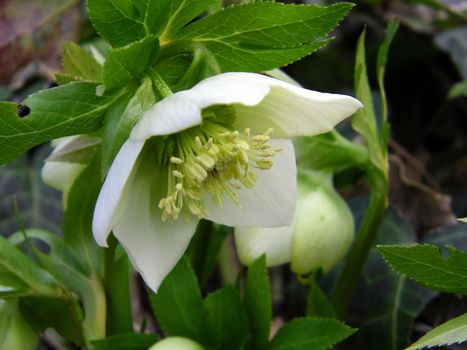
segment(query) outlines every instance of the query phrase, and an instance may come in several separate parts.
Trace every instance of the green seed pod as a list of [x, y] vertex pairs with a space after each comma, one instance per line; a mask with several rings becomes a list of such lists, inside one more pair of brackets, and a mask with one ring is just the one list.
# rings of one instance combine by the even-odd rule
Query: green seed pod
[[206, 350], [201, 345], [190, 339], [182, 337], [168, 337], [156, 343], [147, 350]]
[[346, 203], [335, 190], [331, 182], [332, 178], [330, 174], [306, 171], [299, 174], [299, 190], [297, 206], [293, 227], [291, 268], [296, 273], [302, 275], [321, 269], [325, 273], [332, 269], [346, 253], [350, 246], [354, 235], [354, 222], [352, 214]]
[[34, 350], [37, 348], [38, 336], [23, 317], [18, 308], [16, 300], [8, 301], [0, 300], [0, 350], [10, 350], [14, 349], [23, 350]]

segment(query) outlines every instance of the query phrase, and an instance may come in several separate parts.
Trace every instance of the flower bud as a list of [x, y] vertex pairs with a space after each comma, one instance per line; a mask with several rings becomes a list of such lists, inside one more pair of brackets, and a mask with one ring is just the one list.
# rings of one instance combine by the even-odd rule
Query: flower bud
[[297, 205], [292, 227], [253, 228], [249, 227], [239, 227], [235, 229], [235, 240], [240, 261], [245, 265], [249, 265], [265, 253], [267, 266], [275, 266], [290, 262], [292, 270], [297, 274], [304, 275], [320, 269], [325, 273], [332, 269], [348, 250], [352, 241], [354, 233], [354, 224], [353, 217], [346, 203], [333, 188], [331, 172], [301, 170], [298, 177], [298, 192]]
[[14, 349], [27, 350], [33, 350], [37, 348], [38, 336], [23, 317], [20, 312], [17, 305], [17, 301], [8, 301], [0, 300], [0, 350], [10, 350]]
[[147, 350], [206, 350], [201, 345], [190, 339], [182, 337], [168, 337], [156, 343]]
[[332, 269], [346, 253], [350, 246], [354, 235], [354, 222], [353, 217], [346, 203], [334, 189], [331, 182], [331, 177], [319, 179], [319, 172], [303, 172], [299, 174], [300, 191], [293, 228], [291, 268], [297, 274], [307, 274], [321, 268], [324, 274]]
[[[46, 160], [41, 172], [42, 180], [49, 186], [63, 193], [63, 203], [66, 205], [68, 193], [77, 177], [85, 167], [85, 164], [81, 162], [72, 162], [66, 159], [66, 149], [79, 138], [77, 136], [71, 136], [62, 138], [52, 141], [53, 152], [51, 154]], [[60, 154], [65, 152], [65, 156]]]

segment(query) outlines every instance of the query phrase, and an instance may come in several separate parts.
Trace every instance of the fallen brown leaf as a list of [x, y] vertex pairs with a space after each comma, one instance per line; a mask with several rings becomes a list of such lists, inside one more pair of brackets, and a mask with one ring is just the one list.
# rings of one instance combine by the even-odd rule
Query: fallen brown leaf
[[0, 5], [0, 84], [8, 85], [11, 89], [17, 89], [21, 87], [30, 79], [35, 76], [40, 76], [52, 81], [54, 77], [54, 71], [59, 70], [60, 66], [61, 49], [64, 42], [68, 40], [77, 41], [81, 20], [80, 0], [1, 0]]

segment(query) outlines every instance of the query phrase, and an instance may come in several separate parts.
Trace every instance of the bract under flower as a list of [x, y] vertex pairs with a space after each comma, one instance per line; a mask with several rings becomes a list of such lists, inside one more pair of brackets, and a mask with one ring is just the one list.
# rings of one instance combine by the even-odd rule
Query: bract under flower
[[205, 218], [225, 225], [271, 227], [290, 225], [294, 214], [296, 191], [296, 173], [295, 156], [292, 143], [285, 138], [300, 135], [312, 135], [328, 131], [338, 122], [354, 113], [361, 106], [360, 102], [349, 96], [325, 94], [307, 90], [261, 75], [249, 73], [226, 73], [206, 79], [189, 90], [178, 92], [159, 102], [141, 118], [114, 160], [97, 201], [93, 222], [93, 231], [97, 242], [105, 247], [108, 234], [112, 231], [128, 253], [135, 267], [142, 275], [149, 287], [155, 290], [183, 254], [195, 230], [198, 219]]

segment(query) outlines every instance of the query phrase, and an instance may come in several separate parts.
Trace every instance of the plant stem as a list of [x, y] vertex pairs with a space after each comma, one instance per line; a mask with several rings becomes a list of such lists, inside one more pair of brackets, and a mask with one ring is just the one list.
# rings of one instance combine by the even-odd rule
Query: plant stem
[[115, 251], [117, 247], [117, 240], [113, 237], [109, 237], [109, 248], [105, 250], [104, 257], [104, 286], [107, 298], [107, 336], [123, 333], [127, 333], [132, 332], [132, 324], [131, 303], [129, 283], [130, 271], [128, 260], [126, 255], [119, 257], [115, 262]]
[[376, 170], [371, 176], [370, 183], [372, 190], [368, 210], [363, 222], [362, 223], [355, 241], [347, 257], [346, 262], [338, 277], [331, 296], [331, 300], [338, 318], [343, 319], [345, 315], [362, 272], [365, 262], [374, 243], [378, 235], [380, 226], [381, 225], [388, 202], [387, 197], [388, 184], [384, 175]]

